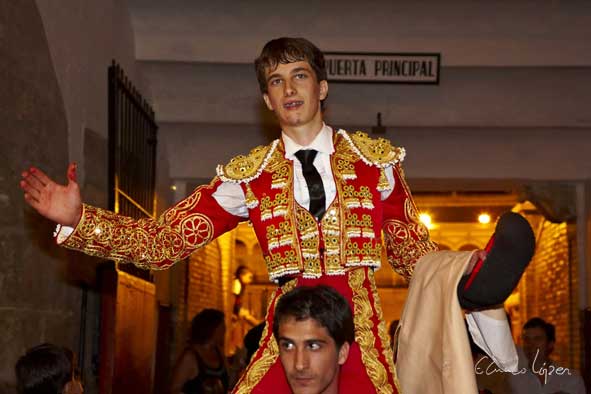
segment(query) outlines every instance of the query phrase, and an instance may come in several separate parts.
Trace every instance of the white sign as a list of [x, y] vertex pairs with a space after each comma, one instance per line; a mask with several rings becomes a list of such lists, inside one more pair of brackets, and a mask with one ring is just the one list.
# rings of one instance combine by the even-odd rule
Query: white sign
[[434, 84], [439, 84], [440, 54], [418, 53], [383, 54], [361, 53], [326, 52], [325, 55], [327, 72], [329, 81], [342, 82], [389, 83]]

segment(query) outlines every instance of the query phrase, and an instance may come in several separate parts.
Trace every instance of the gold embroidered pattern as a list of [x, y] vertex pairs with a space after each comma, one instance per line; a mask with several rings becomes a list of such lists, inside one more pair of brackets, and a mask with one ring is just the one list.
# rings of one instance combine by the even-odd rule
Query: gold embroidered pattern
[[290, 172], [290, 167], [287, 161], [283, 161], [277, 168], [273, 168], [273, 171], [271, 189], [280, 189], [285, 188], [289, 186]]
[[288, 211], [288, 189], [284, 188], [280, 193], [276, 194], [274, 199], [267, 195], [261, 198], [260, 199], [261, 220], [263, 221], [272, 219], [274, 217], [281, 217], [286, 215]]
[[293, 232], [289, 222], [285, 221], [279, 223], [279, 229], [274, 225], [268, 225], [266, 228], [266, 235], [268, 244], [269, 252], [282, 246], [289, 245], [293, 244]]
[[269, 255], [265, 255], [264, 258], [269, 274], [270, 280], [274, 280], [282, 276], [298, 273], [302, 270], [301, 262], [296, 253], [293, 249], [282, 252], [274, 253], [270, 251]]
[[365, 186], [361, 186], [357, 192], [353, 185], [343, 185], [343, 199], [345, 204], [347, 208], [355, 208], [374, 209], [374, 205], [372, 201], [372, 195], [369, 187]]
[[377, 327], [378, 331], [378, 335], [382, 344], [383, 353], [382, 353], [387, 364], [389, 370], [393, 377], [395, 386], [400, 394], [401, 392], [397, 379], [395, 367], [393, 362], [394, 358], [392, 348], [390, 345], [390, 339], [387, 330], [385, 322], [383, 317], [383, 313], [379, 296], [375, 282], [375, 279], [373, 270], [368, 270], [368, 274], [371, 292], [374, 302], [373, 306], [379, 322]]
[[368, 238], [375, 238], [375, 234], [373, 228], [373, 221], [371, 215], [367, 214], [362, 214], [362, 219], [358, 219], [358, 214], [353, 213], [346, 216], [345, 221], [345, 225], [347, 229], [347, 237], [352, 238], [357, 238], [361, 237]]
[[362, 360], [368, 375], [374, 386], [378, 394], [391, 394], [394, 390], [389, 382], [387, 370], [379, 360], [379, 354], [376, 348], [373, 330], [373, 323], [372, 321], [373, 313], [367, 289], [364, 286], [365, 278], [365, 269], [357, 269], [349, 272], [349, 285], [352, 290], [353, 295], [355, 334], [355, 339], [361, 349]]
[[358, 131], [350, 135], [343, 130], [338, 130], [352, 145], [353, 150], [360, 155], [361, 159], [369, 165], [372, 165], [384, 168], [385, 167], [391, 166], [399, 162], [403, 161], [405, 154], [404, 148], [391, 146], [391, 142], [383, 138], [374, 139], [369, 137], [365, 132]]
[[[438, 250], [437, 245], [430, 240], [428, 229], [419, 219], [417, 210], [411, 198], [406, 198], [404, 205], [405, 220], [390, 219], [383, 222], [383, 227], [385, 242], [389, 263], [397, 273], [410, 280], [417, 260], [428, 253]], [[402, 184], [405, 186], [404, 178], [401, 177]]]
[[363, 243], [361, 247], [359, 247], [358, 243], [350, 240], [346, 241], [346, 266], [357, 266], [362, 265], [366, 266], [379, 267], [381, 260], [381, 255], [382, 247], [380, 243], [376, 243], [369, 241]]
[[339, 174], [342, 179], [347, 180], [352, 180], [357, 178], [357, 177], [353, 163], [355, 160], [351, 154], [349, 157], [343, 157], [343, 155], [338, 155], [335, 161], [336, 165], [334, 170]]
[[300, 249], [303, 260], [304, 277], [315, 278], [322, 276], [319, 252], [319, 237], [318, 226], [316, 221], [309, 211], [298, 205], [296, 205], [296, 224], [300, 237]]
[[187, 198], [165, 212], [158, 221], [150, 218], [145, 218], [137, 220], [102, 209], [84, 204], [82, 216], [75, 230], [62, 245], [68, 248], [81, 251], [89, 255], [101, 257], [121, 262], [132, 262], [140, 268], [150, 269], [164, 269], [189, 255], [193, 250], [203, 246], [212, 240], [214, 229], [212, 221], [205, 215], [194, 211], [195, 206], [199, 203], [202, 189], [211, 186], [201, 186]]
[[272, 144], [265, 146], [259, 146], [251, 150], [247, 156], [239, 155], [231, 159], [229, 163], [225, 165], [219, 165], [217, 168], [217, 174], [223, 181], [236, 183], [243, 182], [249, 182], [258, 177], [267, 165], [269, 160], [275, 151], [279, 140], [275, 140]]
[[342, 224], [341, 215], [342, 213], [338, 205], [338, 199], [335, 199], [322, 219], [321, 225], [324, 242], [324, 255], [325, 271], [328, 275], [343, 274], [345, 270], [342, 263], [341, 254], [341, 230]]
[[265, 236], [267, 240], [269, 253], [264, 256], [270, 279], [274, 280], [282, 276], [299, 273], [304, 268], [299, 254], [299, 247], [295, 225], [295, 217], [293, 203], [293, 187], [284, 187], [278, 192], [274, 190], [272, 185], [286, 184], [290, 186], [293, 182], [293, 176], [291, 163], [283, 157], [283, 147], [280, 143], [271, 157], [264, 171], [270, 175], [271, 185], [270, 195], [264, 194], [260, 201], [261, 222], [267, 220], [272, 222], [265, 227], [265, 233], [258, 236]]

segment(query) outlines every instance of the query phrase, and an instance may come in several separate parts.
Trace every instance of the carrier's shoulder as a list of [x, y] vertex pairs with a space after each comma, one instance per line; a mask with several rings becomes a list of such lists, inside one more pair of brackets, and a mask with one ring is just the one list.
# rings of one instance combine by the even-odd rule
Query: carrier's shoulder
[[403, 161], [405, 156], [405, 148], [394, 146], [390, 141], [384, 138], [371, 138], [366, 132], [358, 131], [351, 133], [341, 129], [337, 133], [341, 136], [344, 143], [348, 144], [352, 151], [360, 157], [367, 164], [383, 168], [391, 166]]

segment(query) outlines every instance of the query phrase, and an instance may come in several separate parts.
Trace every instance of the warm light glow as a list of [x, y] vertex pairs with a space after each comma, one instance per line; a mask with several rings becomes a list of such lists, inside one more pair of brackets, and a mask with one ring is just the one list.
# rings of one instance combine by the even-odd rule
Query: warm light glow
[[171, 188], [171, 190], [176, 191], [177, 189], [176, 185], [172, 185]]
[[490, 215], [486, 213], [483, 213], [479, 215], [478, 218], [479, 223], [483, 224], [487, 224], [490, 223], [491, 219]]
[[429, 228], [433, 227], [432, 226], [432, 219], [430, 215], [426, 213], [421, 213], [419, 216], [420, 221], [424, 224]]

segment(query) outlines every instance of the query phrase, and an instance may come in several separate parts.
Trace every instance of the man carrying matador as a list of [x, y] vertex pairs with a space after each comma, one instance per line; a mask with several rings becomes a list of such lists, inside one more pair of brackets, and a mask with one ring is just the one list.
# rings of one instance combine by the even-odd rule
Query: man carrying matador
[[[532, 255], [535, 241], [530, 227], [520, 215], [509, 213], [501, 218], [486, 251], [466, 252], [438, 252], [425, 226], [420, 221], [401, 167], [406, 152], [384, 139], [373, 139], [362, 133], [334, 129], [323, 122], [322, 104], [329, 94], [324, 56], [316, 46], [302, 38], [281, 38], [268, 42], [254, 64], [265, 104], [275, 115], [281, 127], [281, 138], [217, 167], [217, 177], [166, 211], [158, 220], [144, 219], [136, 220], [82, 203], [73, 163], [68, 168], [68, 185], [60, 186], [35, 167], [24, 172], [21, 184], [27, 202], [41, 214], [59, 224], [56, 236], [58, 244], [93, 255], [154, 269], [165, 269], [244, 221], [249, 219], [259, 240], [270, 277], [278, 286], [269, 304], [261, 345], [233, 392], [238, 393], [289, 393], [272, 330], [274, 305], [282, 294], [297, 286], [324, 284], [334, 287], [349, 301], [355, 321], [355, 342], [341, 371], [339, 388], [341, 393], [476, 393], [464, 318], [465, 309], [472, 336], [502, 366], [515, 369], [517, 359], [506, 321], [495, 308], [512, 292]], [[372, 272], [380, 266], [383, 244], [393, 269], [410, 281], [409, 294], [397, 337], [396, 367]]]

